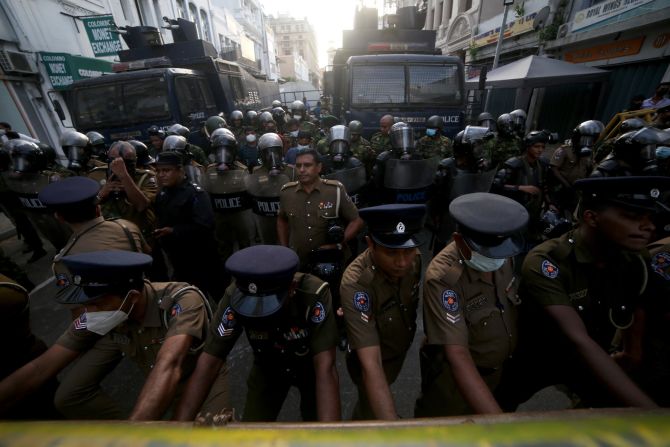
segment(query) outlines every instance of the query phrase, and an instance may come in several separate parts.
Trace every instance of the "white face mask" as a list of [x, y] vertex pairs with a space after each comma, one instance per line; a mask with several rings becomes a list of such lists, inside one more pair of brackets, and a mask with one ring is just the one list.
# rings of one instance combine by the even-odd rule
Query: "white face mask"
[[302, 149], [308, 149], [309, 147], [309, 145], [302, 145], [298, 144], [297, 147], [299, 150]]
[[475, 251], [471, 251], [471, 260], [464, 260], [465, 264], [475, 270], [482, 272], [492, 272], [497, 270], [501, 268], [505, 263], [506, 259], [495, 259], [486, 257]]
[[248, 134], [250, 135], [246, 135], [246, 141], [250, 143], [257, 141], [256, 140], [256, 135], [254, 134]]
[[300, 115], [293, 115], [293, 118], [299, 121], [303, 120], [302, 119], [302, 116]]
[[299, 132], [300, 131], [297, 130], [289, 132], [289, 135], [292, 137], [297, 137]]
[[86, 312], [86, 329], [91, 332], [104, 336], [113, 329], [127, 320], [134, 306], [134, 302], [127, 314], [121, 310], [130, 293], [129, 291], [118, 309], [114, 311], [108, 311]]

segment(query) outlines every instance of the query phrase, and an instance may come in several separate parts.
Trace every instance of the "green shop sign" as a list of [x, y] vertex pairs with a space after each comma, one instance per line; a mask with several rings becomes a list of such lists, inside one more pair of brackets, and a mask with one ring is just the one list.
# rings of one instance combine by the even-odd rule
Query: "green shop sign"
[[122, 46], [118, 34], [112, 32], [116, 27], [112, 15], [106, 16], [99, 16], [81, 19], [85, 28], [95, 56], [105, 56], [116, 55], [118, 51], [122, 50]]
[[112, 73], [112, 64], [106, 61], [79, 56], [75, 56], [65, 53], [55, 53], [41, 52], [40, 55], [41, 60], [45, 67], [49, 78], [54, 89], [59, 90], [66, 90], [73, 82], [77, 80], [101, 76], [105, 73]]

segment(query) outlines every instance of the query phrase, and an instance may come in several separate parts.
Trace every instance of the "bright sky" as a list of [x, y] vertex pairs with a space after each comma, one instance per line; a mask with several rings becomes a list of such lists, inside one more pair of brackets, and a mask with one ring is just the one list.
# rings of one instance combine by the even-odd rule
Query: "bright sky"
[[342, 29], [353, 29], [353, 17], [357, 5], [363, 3], [367, 6], [375, 6], [376, 0], [325, 0], [261, 0], [265, 13], [277, 17], [279, 13], [286, 14], [295, 18], [306, 18], [311, 24], [315, 31], [317, 42], [317, 49], [320, 67], [327, 65], [327, 50], [331, 47], [337, 48], [341, 47]]

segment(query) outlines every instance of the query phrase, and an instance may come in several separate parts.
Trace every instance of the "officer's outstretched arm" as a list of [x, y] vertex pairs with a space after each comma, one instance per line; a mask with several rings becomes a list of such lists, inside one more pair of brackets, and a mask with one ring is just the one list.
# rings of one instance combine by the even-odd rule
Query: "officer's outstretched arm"
[[599, 382], [605, 387], [622, 403], [629, 406], [638, 407], [653, 408], [657, 406], [626, 374], [617, 364], [613, 358], [609, 355], [590, 337], [582, 320], [574, 308], [566, 305], [549, 305], [544, 307], [553, 320], [557, 323], [563, 333], [574, 345], [578, 354], [594, 374]]
[[455, 345], [445, 345], [445, 352], [449, 363], [452, 369], [456, 383], [462, 395], [466, 401], [473, 409], [478, 414], [498, 414], [503, 412], [490, 390], [482, 378], [478, 371], [467, 346]]
[[78, 357], [80, 353], [76, 351], [66, 348], [58, 344], [55, 344], [38, 357], [23, 366], [0, 382], [0, 416], [6, 414], [11, 408], [14, 405], [36, 390], [48, 380], [55, 376]]
[[196, 367], [189, 379], [184, 389], [183, 396], [177, 406], [173, 419], [180, 421], [193, 421], [206, 398], [225, 360], [203, 351], [198, 358]]
[[159, 420], [173, 399], [181, 376], [183, 362], [193, 341], [193, 336], [186, 334], [179, 334], [166, 338], [158, 354], [155, 364], [144, 385], [133, 410], [130, 416], [130, 420]]
[[380, 346], [376, 345], [360, 348], [356, 350], [361, 366], [363, 383], [371, 407], [377, 419], [388, 420], [394, 420], [398, 418], [391, 392], [383, 370]]
[[315, 355], [313, 360], [316, 378], [317, 414], [319, 421], [337, 421], [341, 419], [341, 410], [339, 390], [339, 378], [336, 366], [336, 355], [335, 348], [333, 347]]

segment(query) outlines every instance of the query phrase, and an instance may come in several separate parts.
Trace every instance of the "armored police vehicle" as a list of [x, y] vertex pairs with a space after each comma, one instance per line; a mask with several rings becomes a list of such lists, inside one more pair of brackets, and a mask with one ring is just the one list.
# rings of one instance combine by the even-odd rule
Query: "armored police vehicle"
[[414, 127], [418, 135], [423, 132], [427, 118], [434, 115], [443, 116], [445, 134], [452, 137], [464, 127], [465, 94], [463, 64], [460, 58], [441, 55], [441, 51], [435, 48], [436, 31], [421, 29], [425, 20], [415, 7], [404, 7], [397, 10], [390, 27], [377, 30], [377, 10], [373, 8], [363, 8], [357, 11], [353, 30], [343, 30], [343, 45], [334, 55], [332, 70], [327, 72], [324, 77], [325, 95], [332, 97], [332, 112], [344, 121], [359, 120], [364, 124], [364, 135], [368, 136], [378, 130], [380, 118], [387, 113]]
[[159, 31], [153, 27], [142, 26], [125, 28], [122, 35], [130, 49], [118, 52], [120, 61], [112, 67], [116, 73], [75, 82], [66, 96], [74, 126], [81, 132], [92, 130], [100, 132], [109, 140], [129, 139], [148, 140], [147, 130], [152, 124], [164, 129], [177, 122], [193, 129], [198, 128], [207, 117], [223, 112], [227, 114], [233, 110], [257, 110], [270, 106], [272, 101], [280, 97], [277, 83], [252, 74], [237, 63], [220, 59], [214, 46], [208, 42], [198, 39], [194, 23], [181, 19], [170, 20], [174, 43], [162, 44]]

